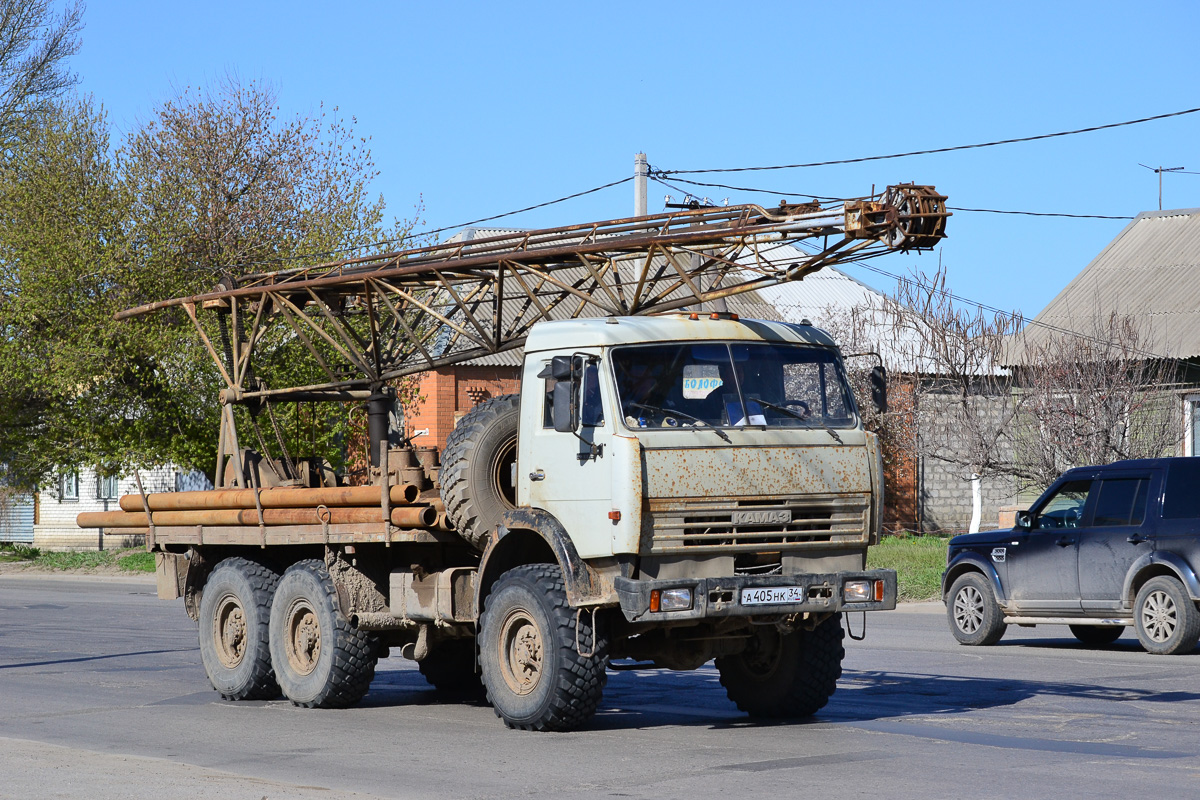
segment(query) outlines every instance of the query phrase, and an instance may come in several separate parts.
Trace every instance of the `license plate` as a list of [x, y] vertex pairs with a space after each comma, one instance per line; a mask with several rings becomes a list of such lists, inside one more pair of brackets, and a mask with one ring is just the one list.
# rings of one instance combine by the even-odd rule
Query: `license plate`
[[804, 587], [796, 586], [778, 586], [774, 587], [762, 587], [744, 588], [741, 592], [741, 605], [762, 605], [795, 603], [804, 602], [806, 595]]

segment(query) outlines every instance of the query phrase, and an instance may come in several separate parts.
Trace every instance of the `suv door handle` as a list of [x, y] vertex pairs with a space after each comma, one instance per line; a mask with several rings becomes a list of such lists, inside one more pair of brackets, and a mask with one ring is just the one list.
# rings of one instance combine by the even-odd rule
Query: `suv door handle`
[[1125, 540], [1128, 542], [1135, 545], [1143, 542], [1148, 541], [1148, 537], [1141, 537], [1137, 532], [1132, 535]]
[[544, 480], [545, 474], [543, 470], [539, 469], [530, 473], [530, 481], [539, 481]]
[[1075, 540], [1063, 537], [1059, 539], [1055, 542], [1058, 546], [1062, 547], [1066, 547], [1071, 545], [1075, 543]]

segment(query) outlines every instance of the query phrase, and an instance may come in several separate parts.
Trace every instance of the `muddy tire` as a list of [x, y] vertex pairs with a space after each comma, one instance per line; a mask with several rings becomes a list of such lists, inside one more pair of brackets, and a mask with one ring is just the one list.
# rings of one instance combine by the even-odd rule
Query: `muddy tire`
[[736, 655], [719, 657], [714, 662], [728, 697], [742, 711], [756, 718], [800, 718], [813, 715], [826, 704], [835, 691], [845, 653], [840, 614], [835, 614], [812, 631], [799, 630], [785, 635], [773, 627], [757, 626], [746, 651]]
[[519, 410], [519, 395], [499, 396], [478, 405], [464, 416], [450, 435], [441, 458], [439, 480], [447, 517], [460, 536], [477, 549], [482, 550], [486, 544], [490, 530], [499, 522], [503, 512], [515, 506], [515, 488], [512, 467], [516, 459]]
[[353, 705], [366, 694], [373, 679], [379, 648], [376, 638], [352, 626], [337, 610], [335, 588], [324, 563], [318, 560], [305, 560], [290, 567], [279, 581], [270, 613], [270, 653], [276, 676], [283, 694], [297, 706], [321, 708], [339, 708]]
[[476, 654], [475, 641], [471, 639], [454, 639], [443, 642], [428, 654], [424, 660], [418, 662], [418, 669], [427, 682], [439, 692], [448, 695], [482, 699], [486, 696], [481, 677], [476, 665]]
[[488, 697], [495, 711], [509, 727], [526, 730], [559, 731], [578, 729], [594, 716], [606, 682], [607, 640], [593, 628], [594, 616], [586, 612], [579, 614], [568, 605], [560, 568], [549, 563], [516, 567], [500, 576], [485, 602], [479, 639], [481, 670]]
[[274, 591], [280, 579], [278, 574], [264, 566], [242, 558], [227, 558], [217, 565], [206, 582], [200, 607], [199, 640], [202, 662], [213, 688], [228, 700], [259, 700], [276, 698], [280, 692], [271, 663], [268, 634], [270, 610]]

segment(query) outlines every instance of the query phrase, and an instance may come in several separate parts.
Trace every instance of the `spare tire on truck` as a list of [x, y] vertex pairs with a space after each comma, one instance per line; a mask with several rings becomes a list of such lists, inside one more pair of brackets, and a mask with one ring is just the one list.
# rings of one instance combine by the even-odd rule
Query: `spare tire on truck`
[[442, 455], [439, 479], [447, 517], [456, 531], [470, 544], [480, 550], [484, 550], [490, 530], [500, 521], [502, 513], [516, 506], [516, 493], [514, 465], [516, 461], [519, 412], [519, 395], [513, 394], [497, 397], [477, 405], [463, 417], [448, 438], [447, 445]]

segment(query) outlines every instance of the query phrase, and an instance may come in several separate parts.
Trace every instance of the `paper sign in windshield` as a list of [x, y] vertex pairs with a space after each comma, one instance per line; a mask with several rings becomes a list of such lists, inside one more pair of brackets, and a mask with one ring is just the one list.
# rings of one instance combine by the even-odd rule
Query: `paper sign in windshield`
[[714, 391], [723, 385], [718, 365], [686, 365], [683, 369], [683, 385], [682, 390], [684, 399], [705, 399]]

